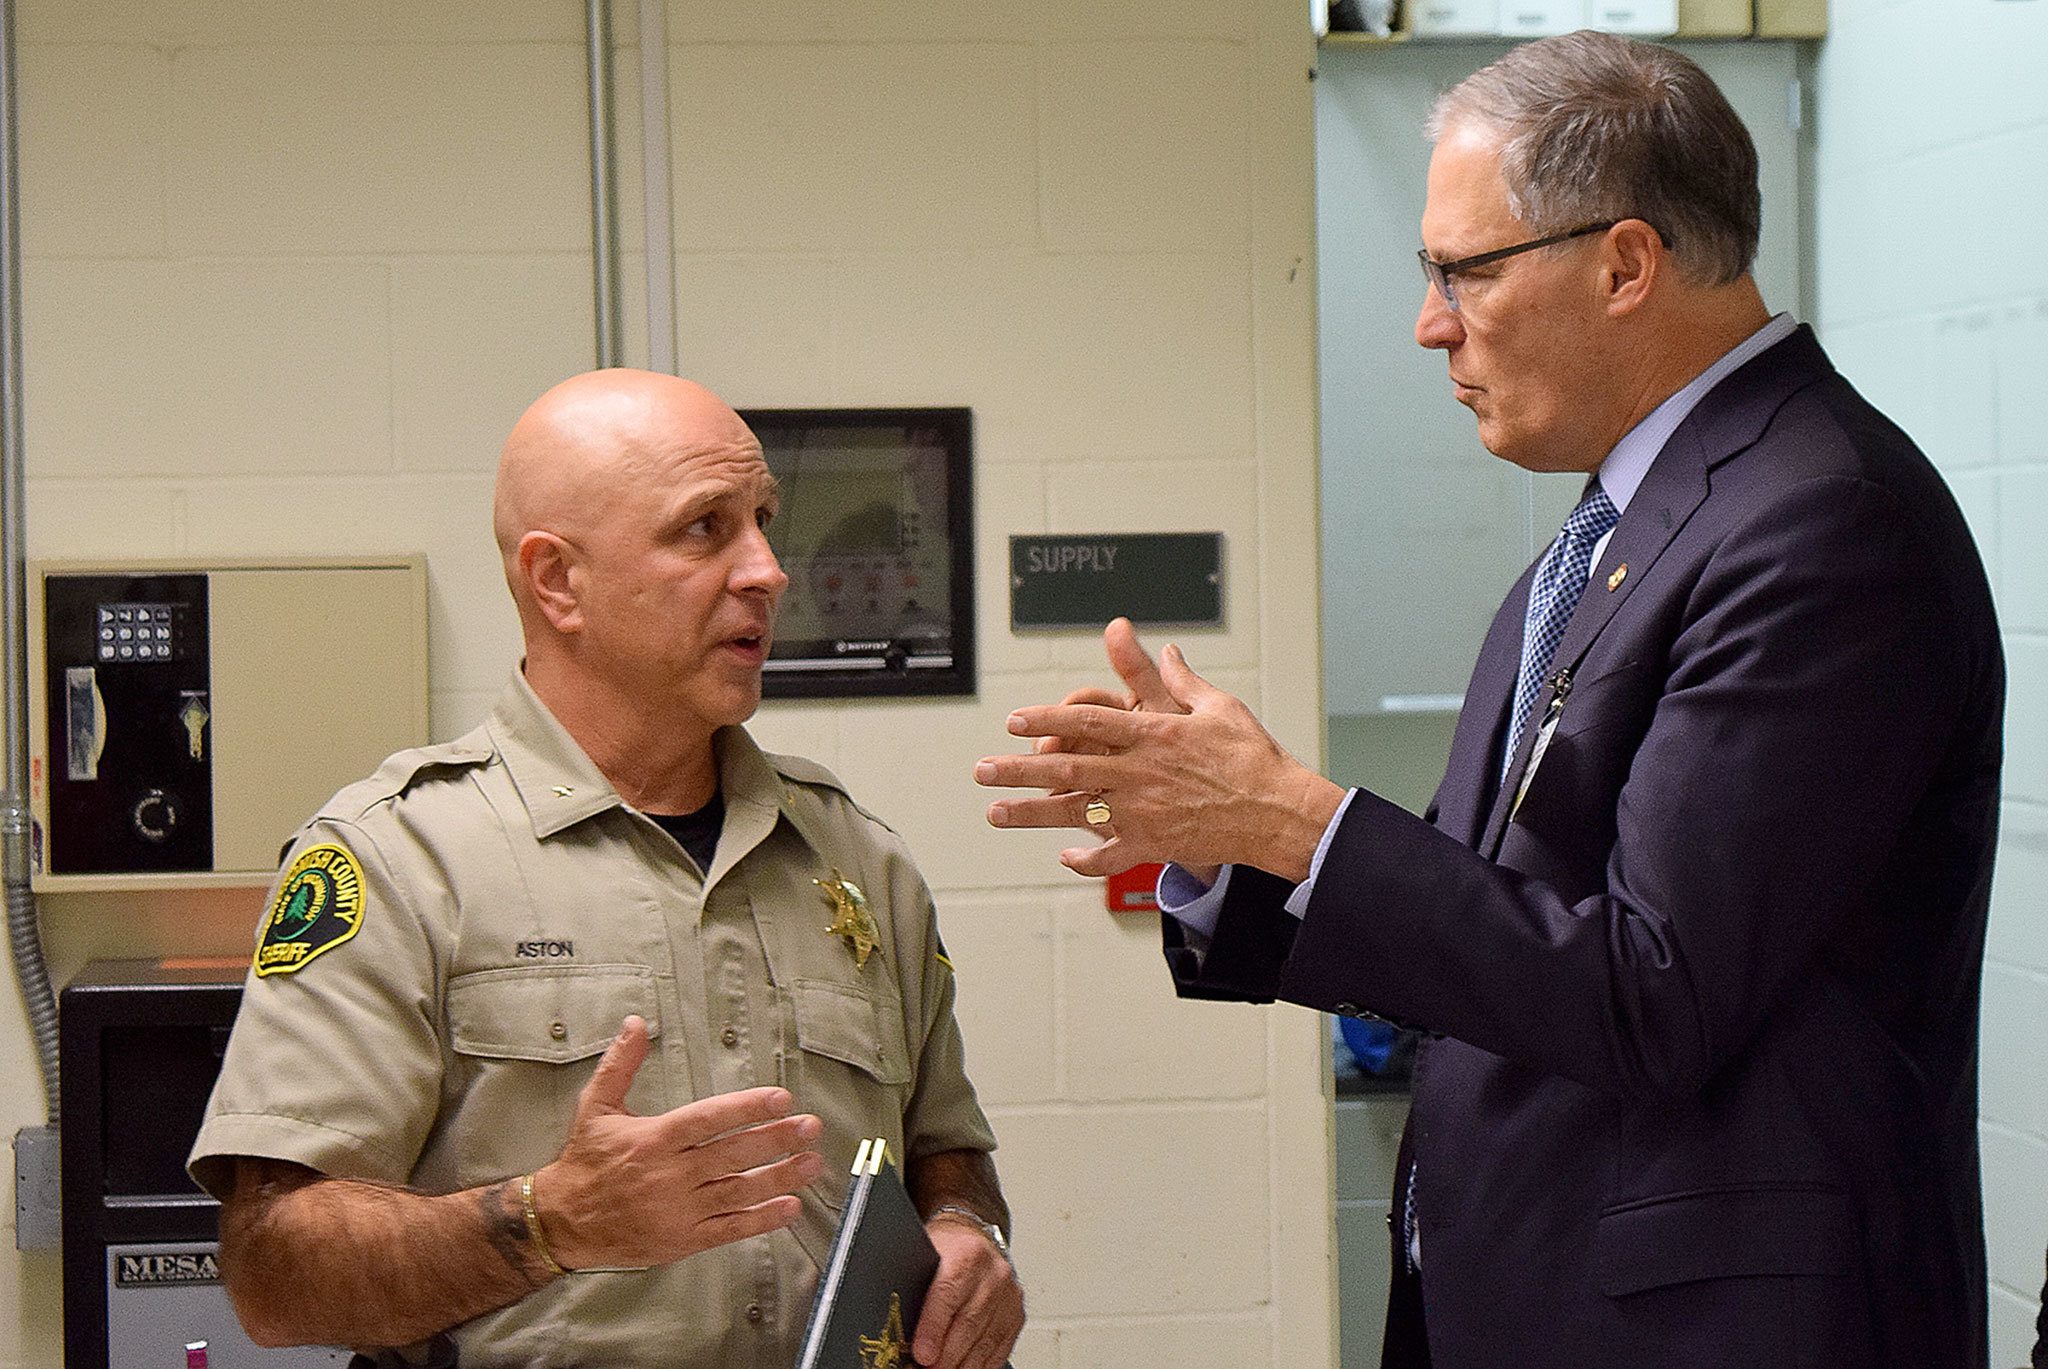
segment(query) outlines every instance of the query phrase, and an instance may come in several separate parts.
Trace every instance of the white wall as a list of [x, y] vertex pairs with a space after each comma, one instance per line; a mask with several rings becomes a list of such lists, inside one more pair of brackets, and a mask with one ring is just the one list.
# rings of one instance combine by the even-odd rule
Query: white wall
[[2048, 85], [2048, 5], [2034, 0], [1952, 0], [1936, 8], [1903, 0], [1835, 0], [1816, 69], [1815, 279], [1819, 330], [1836, 363], [1862, 391], [1910, 432], [1944, 472], [1965, 507], [1997, 590], [2009, 668], [2004, 823], [1984, 979], [1982, 1125], [1995, 1365], [2020, 1365], [2031, 1347], [2048, 1237], [2048, 847], [2048, 439], [2041, 424], [2048, 402]]
[[[1248, 697], [1293, 748], [1314, 757], [1319, 727], [1309, 37], [1295, 0], [1212, 0], [1145, 8], [1050, 0], [996, 7], [899, 0], [674, 0], [668, 17], [681, 367], [740, 405], [967, 403], [976, 409], [982, 687], [976, 700], [765, 707], [758, 735], [828, 763], [906, 836], [938, 891], [974, 1072], [999, 1132], [1033, 1323], [1016, 1357], [1020, 1369], [1332, 1363], [1328, 1086], [1318, 1019], [1303, 1011], [1173, 1002], [1148, 919], [1117, 921], [1050, 857], [1064, 839], [986, 829], [970, 762], [1004, 745], [1004, 713], [1102, 674], [1093, 639], [1010, 635], [1001, 572], [1008, 532], [1219, 529], [1227, 535], [1227, 629], [1184, 637], [1195, 666]], [[429, 557], [434, 729], [450, 735], [481, 717], [517, 651], [488, 536], [487, 495], [499, 440], [526, 400], [591, 357], [581, 6], [562, 0], [318, 4], [247, 0], [19, 0], [29, 519], [35, 556], [423, 550]], [[47, 937], [58, 981], [91, 956], [247, 950], [254, 895], [46, 899]], [[0, 1366], [58, 1362], [57, 1261], [0, 1247]], [[621, 206], [639, 203], [634, 6], [618, 0]], [[0, 1032], [1, 1126], [39, 1122], [40, 1091], [25, 1028], [13, 1017]], [[645, 353], [629, 288], [628, 349]], [[628, 280], [641, 265], [628, 216]]]

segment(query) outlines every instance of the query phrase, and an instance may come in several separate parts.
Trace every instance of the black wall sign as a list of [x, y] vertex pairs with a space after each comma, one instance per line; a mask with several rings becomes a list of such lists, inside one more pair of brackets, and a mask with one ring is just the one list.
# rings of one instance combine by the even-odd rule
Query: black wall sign
[[1156, 534], [1024, 535], [1009, 538], [1012, 628], [1097, 628], [1120, 614], [1141, 625], [1220, 625], [1222, 618], [1221, 532]]

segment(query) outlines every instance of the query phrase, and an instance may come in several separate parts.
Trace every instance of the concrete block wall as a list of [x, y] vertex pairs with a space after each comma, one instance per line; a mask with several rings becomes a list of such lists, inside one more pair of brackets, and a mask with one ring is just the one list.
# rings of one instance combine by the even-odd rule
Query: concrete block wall
[[[1295, 750], [1318, 752], [1310, 37], [1290, 0], [1133, 7], [1050, 0], [994, 7], [886, 0], [672, 0], [668, 18], [679, 367], [741, 405], [968, 404], [976, 410], [980, 695], [919, 703], [768, 704], [756, 725], [764, 744], [821, 759], [906, 836], [938, 893], [975, 1076], [1000, 1134], [1032, 1315], [1018, 1367], [1333, 1365], [1330, 1128], [1322, 1026], [1305, 1011], [1174, 1002], [1148, 920], [1119, 920], [1051, 858], [1065, 839], [992, 832], [970, 763], [1006, 745], [1005, 713], [1104, 675], [1093, 636], [1012, 636], [1002, 576], [1008, 532], [1221, 529], [1227, 537], [1226, 628], [1181, 636], [1195, 667], [1249, 699]], [[489, 486], [502, 434], [533, 394], [592, 359], [582, 6], [567, 0], [320, 4], [238, 0], [19, 0], [30, 554], [75, 556], [424, 551], [429, 559], [434, 731], [452, 736], [481, 717], [516, 657], [517, 638], [487, 530]], [[246, 952], [258, 895], [46, 898], [46, 937], [59, 983], [90, 956]], [[0, 1247], [0, 1366], [58, 1362], [57, 1261]], [[615, 0], [628, 355], [643, 357], [636, 7]], [[6, 1129], [40, 1121], [33, 1055], [19, 1022], [0, 1028]]]
[[1906, 0], [1834, 0], [1815, 72], [1815, 275], [1818, 326], [1836, 362], [1857, 386], [1905, 427], [1945, 472], [1966, 510], [1997, 589], [2010, 678], [2002, 840], [1984, 979], [1982, 1125], [1995, 1367], [2022, 1364], [2032, 1344], [2048, 1236], [2048, 858], [2048, 428], [2048, 257], [2041, 230], [2048, 214], [2048, 86], [2048, 5], [2036, 0], [1955, 0], [1933, 7]]

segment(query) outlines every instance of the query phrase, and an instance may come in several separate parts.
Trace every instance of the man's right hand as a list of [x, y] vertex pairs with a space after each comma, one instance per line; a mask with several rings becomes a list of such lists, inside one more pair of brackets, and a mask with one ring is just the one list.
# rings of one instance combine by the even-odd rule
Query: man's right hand
[[821, 1120], [809, 1114], [790, 1115], [791, 1095], [779, 1087], [762, 1087], [704, 1098], [655, 1116], [635, 1116], [625, 1106], [626, 1093], [652, 1047], [645, 1023], [639, 1016], [628, 1016], [580, 1095], [574, 1123], [560, 1156], [534, 1175], [534, 1199], [545, 1239], [556, 1262], [567, 1269], [642, 1267], [668, 1263], [710, 1248], [789, 1226], [801, 1210], [795, 1192], [824, 1174], [824, 1158], [810, 1147], [822, 1133]]
[[[517, 1301], [548, 1280], [547, 1272], [527, 1237], [516, 1179], [440, 1196], [372, 1182], [325, 1176], [301, 1165], [259, 1156], [240, 1156], [221, 1214], [222, 1267], [237, 1314], [259, 1345], [320, 1344], [405, 1345]], [[809, 1148], [823, 1131], [819, 1118], [788, 1115], [792, 1100], [782, 1088], [761, 1088], [714, 1096], [651, 1118], [628, 1113], [624, 1098], [651, 1045], [644, 1021], [629, 1016], [583, 1092], [562, 1154], [534, 1176], [535, 1206], [551, 1256], [564, 1268], [649, 1267], [791, 1224], [800, 1210], [795, 1191], [823, 1174], [823, 1159]]]
[[[1123, 695], [1098, 687], [1084, 687], [1071, 691], [1061, 701], [1062, 705], [1088, 704], [1131, 712], [1186, 713], [1190, 711], [1168, 688], [1152, 656], [1144, 649], [1129, 618], [1120, 617], [1107, 624], [1104, 635], [1105, 649], [1111, 666], [1127, 688]], [[1112, 753], [1107, 745], [1057, 736], [1046, 736], [1035, 739], [1032, 749], [1040, 755], [1064, 751], [1103, 755]], [[1215, 865], [1184, 866], [1203, 886], [1214, 886], [1222, 867]], [[1106, 841], [1114, 838], [1113, 828], [1083, 827]], [[1073, 797], [1054, 793], [1054, 798]]]

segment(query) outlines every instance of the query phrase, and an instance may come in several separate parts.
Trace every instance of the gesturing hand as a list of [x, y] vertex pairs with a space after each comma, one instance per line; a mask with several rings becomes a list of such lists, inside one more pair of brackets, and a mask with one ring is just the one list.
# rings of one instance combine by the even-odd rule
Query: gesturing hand
[[[1061, 699], [1062, 705], [1089, 704], [1133, 712], [1187, 713], [1190, 709], [1172, 695], [1151, 658], [1139, 642], [1130, 619], [1119, 617], [1105, 627], [1105, 647], [1110, 663], [1128, 690], [1122, 694], [1094, 686], [1073, 690]], [[1048, 734], [1034, 741], [1034, 751], [1040, 754], [1067, 751], [1089, 754], [1109, 754], [1106, 746], [1083, 739]]]
[[1343, 790], [1307, 769], [1281, 748], [1240, 700], [1202, 680], [1170, 645], [1155, 666], [1127, 620], [1119, 619], [1104, 632], [1110, 661], [1130, 691], [1126, 699], [1080, 691], [1060, 705], [1019, 708], [1009, 719], [1011, 734], [1038, 739], [1034, 755], [987, 757], [976, 766], [975, 779], [986, 786], [1045, 788], [1047, 796], [993, 802], [987, 819], [997, 827], [1088, 827], [1084, 815], [1091, 796], [1099, 795], [1112, 806], [1109, 840], [1097, 847], [1063, 850], [1060, 861], [1081, 874], [1106, 876], [1146, 861], [1171, 860], [1199, 869], [1229, 862], [1252, 863], [1287, 878], [1303, 878], [1322, 831], [1342, 800]]
[[566, 1268], [651, 1266], [792, 1224], [801, 1207], [794, 1193], [823, 1174], [824, 1159], [808, 1147], [821, 1135], [822, 1124], [814, 1115], [789, 1115], [792, 1098], [781, 1088], [763, 1087], [704, 1098], [650, 1118], [626, 1111], [625, 1095], [651, 1048], [646, 1026], [639, 1016], [628, 1016], [579, 1097], [574, 1123], [560, 1156], [534, 1175], [535, 1201], [553, 1257]]

